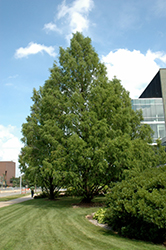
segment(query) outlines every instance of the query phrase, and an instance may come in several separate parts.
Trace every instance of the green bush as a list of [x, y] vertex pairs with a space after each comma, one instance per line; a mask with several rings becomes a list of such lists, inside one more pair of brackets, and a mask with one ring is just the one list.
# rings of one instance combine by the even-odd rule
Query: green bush
[[103, 194], [105, 197], [105, 193], [106, 194], [110, 191], [110, 187], [107, 185], [105, 185], [101, 190], [99, 193], [99, 194]]
[[123, 235], [132, 238], [156, 242], [163, 242], [166, 238], [166, 165], [161, 167], [148, 169], [139, 174], [135, 177], [128, 179], [116, 184], [111, 190], [111, 191], [107, 196], [107, 209], [105, 215], [105, 221], [115, 230], [121, 235]]
[[105, 223], [106, 222], [105, 219], [106, 208], [101, 208], [94, 214], [93, 219], [95, 219], [99, 222], [97, 223]]

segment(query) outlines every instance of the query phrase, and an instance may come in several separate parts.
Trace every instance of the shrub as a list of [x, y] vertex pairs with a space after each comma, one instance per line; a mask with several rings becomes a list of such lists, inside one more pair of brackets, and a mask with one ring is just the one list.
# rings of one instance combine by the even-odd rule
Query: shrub
[[105, 219], [106, 208], [101, 208], [94, 214], [93, 219], [95, 219], [99, 222], [97, 223], [105, 223], [106, 222]]
[[98, 193], [104, 195], [105, 197], [105, 193], [106, 194], [110, 191], [110, 187], [107, 185], [106, 185], [101, 189], [102, 190]]
[[107, 196], [107, 209], [105, 215], [105, 221], [115, 230], [120, 234], [132, 238], [156, 242], [156, 243], [164, 241], [166, 238], [166, 166], [161, 167], [148, 169], [139, 174], [135, 177], [128, 179], [116, 184], [111, 190], [111, 191]]

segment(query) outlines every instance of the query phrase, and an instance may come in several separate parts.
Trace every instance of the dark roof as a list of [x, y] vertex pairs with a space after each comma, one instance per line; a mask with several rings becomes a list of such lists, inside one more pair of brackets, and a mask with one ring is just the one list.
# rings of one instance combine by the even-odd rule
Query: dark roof
[[154, 78], [152, 80], [140, 96], [139, 98], [162, 98], [161, 83], [160, 75], [160, 71], [158, 71]]

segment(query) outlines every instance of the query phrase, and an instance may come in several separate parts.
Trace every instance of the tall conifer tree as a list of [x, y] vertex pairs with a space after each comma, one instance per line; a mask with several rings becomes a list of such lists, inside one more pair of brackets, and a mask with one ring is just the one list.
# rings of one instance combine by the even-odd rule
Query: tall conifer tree
[[[62, 183], [68, 183], [83, 196], [83, 200], [88, 202], [107, 184], [124, 176], [124, 169], [133, 168], [133, 159], [135, 159], [135, 164], [139, 161], [136, 167], [138, 171], [142, 168], [152, 165], [152, 150], [148, 143], [151, 142], [151, 131], [148, 126], [140, 124], [142, 117], [140, 112], [133, 112], [131, 105], [131, 100], [128, 93], [122, 86], [119, 80], [115, 78], [110, 82], [107, 77], [106, 67], [101, 63], [97, 54], [91, 44], [91, 39], [77, 32], [71, 40], [70, 46], [66, 49], [60, 48], [59, 64], [55, 62], [51, 71], [51, 75], [44, 85], [39, 91], [34, 90], [32, 99], [34, 103], [31, 109], [31, 113], [22, 129], [24, 146], [20, 156], [20, 162], [22, 171], [32, 178], [36, 176], [41, 186], [45, 187], [53, 199], [53, 193], [56, 187], [60, 187]], [[144, 152], [137, 153], [138, 145], [149, 151], [145, 157]]]

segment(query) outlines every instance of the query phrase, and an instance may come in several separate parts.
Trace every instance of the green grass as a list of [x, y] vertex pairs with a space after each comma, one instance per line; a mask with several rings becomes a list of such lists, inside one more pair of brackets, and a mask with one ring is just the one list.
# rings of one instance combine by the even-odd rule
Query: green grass
[[0, 197], [0, 202], [3, 201], [8, 201], [19, 198], [21, 197], [30, 195], [30, 193], [26, 193], [28, 194], [20, 194], [14, 195], [16, 194], [13, 195], [4, 197]]
[[0, 250], [53, 250], [51, 249], [60, 250], [83, 250], [95, 250], [121, 250], [119, 249], [128, 250], [158, 250], [164, 248], [161, 246], [120, 237], [111, 232], [90, 223], [85, 217], [88, 214], [97, 211], [97, 207], [86, 208], [82, 207], [73, 208], [72, 204], [79, 202], [78, 198], [63, 197], [55, 201], [51, 201], [44, 199], [36, 199], [27, 201], [19, 204], [15, 204], [7, 207], [0, 208]]

